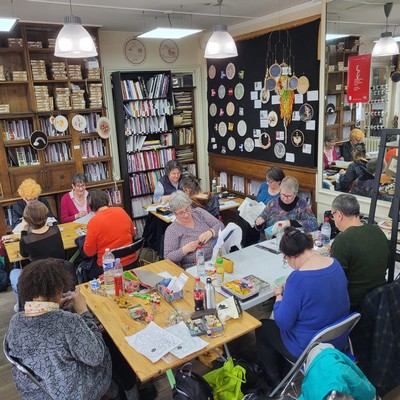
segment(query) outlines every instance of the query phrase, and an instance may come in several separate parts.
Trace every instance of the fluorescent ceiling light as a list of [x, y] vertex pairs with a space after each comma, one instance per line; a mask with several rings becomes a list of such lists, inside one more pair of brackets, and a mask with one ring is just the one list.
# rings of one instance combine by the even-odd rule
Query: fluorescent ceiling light
[[171, 39], [178, 39], [183, 38], [190, 35], [198, 33], [202, 31], [201, 29], [193, 29], [177, 28], [159, 27], [147, 32], [137, 36], [140, 38], [148, 38]]
[[347, 34], [333, 34], [327, 33], [326, 36], [326, 41], [328, 41], [341, 38], [348, 37], [351, 35]]
[[0, 31], [3, 32], [8, 32], [12, 30], [17, 21], [17, 18], [0, 18]]
[[[400, 36], [397, 36], [393, 38], [396, 42], [400, 42]], [[377, 40], [372, 41], [375, 43], [376, 43], [379, 41]]]

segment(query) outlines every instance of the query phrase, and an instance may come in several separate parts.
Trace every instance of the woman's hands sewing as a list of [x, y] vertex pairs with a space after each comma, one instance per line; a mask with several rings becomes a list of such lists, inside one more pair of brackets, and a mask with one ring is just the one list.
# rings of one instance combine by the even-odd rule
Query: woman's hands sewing
[[200, 234], [198, 238], [199, 242], [204, 244], [206, 243], [213, 238], [214, 234], [213, 230], [210, 229]]
[[265, 219], [261, 217], [258, 217], [255, 222], [256, 225], [262, 225], [265, 221]]
[[182, 247], [182, 252], [186, 255], [192, 252], [196, 251], [198, 244], [200, 243], [199, 240], [195, 240], [188, 243]]

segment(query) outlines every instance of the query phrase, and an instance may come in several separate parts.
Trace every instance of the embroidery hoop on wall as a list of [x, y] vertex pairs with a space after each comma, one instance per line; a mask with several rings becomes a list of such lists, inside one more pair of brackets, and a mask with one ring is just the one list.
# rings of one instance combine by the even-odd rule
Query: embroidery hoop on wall
[[[259, 144], [261, 148], [266, 150], [266, 149], [270, 148], [272, 144], [271, 141], [270, 135], [266, 132], [262, 132], [260, 135], [259, 140]], [[263, 137], [265, 137], [267, 142], [265, 145], [263, 142]]]

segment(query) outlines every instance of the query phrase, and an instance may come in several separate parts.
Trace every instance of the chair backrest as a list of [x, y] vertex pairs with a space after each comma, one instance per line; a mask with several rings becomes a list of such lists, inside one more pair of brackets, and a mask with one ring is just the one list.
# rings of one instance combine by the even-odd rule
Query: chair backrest
[[140, 253], [144, 245], [144, 239], [143, 237], [138, 240], [128, 245], [113, 249], [111, 249], [111, 251], [115, 258], [123, 258], [132, 254], [139, 252], [139, 254], [137, 258], [139, 259]]
[[315, 334], [309, 345], [309, 346], [315, 342], [321, 342], [326, 343], [338, 338], [347, 332], [348, 334], [352, 330], [359, 320], [361, 316], [361, 314], [357, 312], [354, 312], [349, 315], [324, 328]]
[[7, 360], [21, 372], [25, 375], [45, 393], [49, 396], [48, 397], [52, 399], [52, 398], [47, 391], [43, 385], [39, 380], [32, 370], [31, 370], [23, 364], [18, 360], [9, 354], [9, 348], [7, 340], [7, 334], [5, 334], [3, 341], [3, 351], [5, 356]]

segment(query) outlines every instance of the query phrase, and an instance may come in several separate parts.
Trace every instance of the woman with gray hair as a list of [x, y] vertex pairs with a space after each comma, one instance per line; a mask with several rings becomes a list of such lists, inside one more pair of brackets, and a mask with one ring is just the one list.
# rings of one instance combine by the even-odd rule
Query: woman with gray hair
[[256, 221], [256, 225], [259, 226], [265, 223], [265, 227], [272, 227], [272, 232], [274, 236], [278, 230], [278, 222], [282, 223], [282, 228], [289, 226], [291, 226], [304, 229], [305, 232], [311, 232], [317, 230], [317, 220], [310, 207], [305, 200], [297, 196], [299, 185], [297, 179], [291, 176], [286, 176], [281, 183], [281, 187], [280, 196], [271, 200], [267, 205]]
[[183, 170], [182, 166], [179, 161], [175, 160], [171, 160], [166, 163], [165, 168], [165, 175], [156, 183], [153, 198], [153, 203], [165, 203], [169, 201], [170, 195], [178, 189], [181, 176]]
[[200, 243], [203, 247], [205, 260], [209, 260], [212, 256], [213, 244], [213, 239], [217, 236], [220, 229], [223, 229], [223, 224], [209, 213], [200, 207], [192, 208], [190, 198], [183, 192], [179, 190], [171, 194], [169, 202], [170, 209], [177, 218], [167, 229], [165, 233], [164, 248], [164, 258], [169, 259], [185, 269], [195, 265], [195, 251]]
[[88, 191], [86, 190], [86, 186], [87, 180], [84, 174], [80, 173], [75, 173], [72, 179], [72, 190], [64, 195], [61, 200], [61, 223], [71, 222], [84, 216], [90, 212], [90, 208], [87, 201]]

